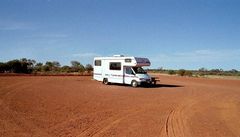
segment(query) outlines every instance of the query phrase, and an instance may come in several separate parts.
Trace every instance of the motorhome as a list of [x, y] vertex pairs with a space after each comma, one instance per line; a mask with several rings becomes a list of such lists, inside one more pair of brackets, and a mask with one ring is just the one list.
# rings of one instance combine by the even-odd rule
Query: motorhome
[[154, 77], [149, 76], [145, 70], [141, 67], [148, 66], [152, 65], [151, 64], [148, 58], [134, 57], [126, 57], [122, 55], [115, 55], [112, 57], [95, 57], [94, 60], [93, 64], [94, 68], [93, 75], [93, 79], [103, 82], [104, 84], [115, 83], [128, 84], [134, 87], [136, 87], [144, 84], [145, 85], [149, 85], [156, 84], [156, 81]]

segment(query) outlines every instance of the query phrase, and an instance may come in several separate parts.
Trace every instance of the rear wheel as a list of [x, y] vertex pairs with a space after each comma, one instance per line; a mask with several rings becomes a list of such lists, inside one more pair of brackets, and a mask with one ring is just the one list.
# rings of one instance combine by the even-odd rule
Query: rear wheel
[[156, 81], [154, 81], [151, 83], [155, 86], [156, 85]]
[[108, 85], [109, 83], [107, 78], [104, 78], [103, 80], [103, 84]]
[[138, 85], [137, 81], [133, 80], [131, 83], [131, 86], [134, 87], [134, 88], [138, 86]]

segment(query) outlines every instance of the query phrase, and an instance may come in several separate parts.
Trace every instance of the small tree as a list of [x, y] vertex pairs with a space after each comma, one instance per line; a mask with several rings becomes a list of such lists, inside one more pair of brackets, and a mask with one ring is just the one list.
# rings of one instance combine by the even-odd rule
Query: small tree
[[198, 70], [200, 72], [204, 72], [209, 71], [205, 68], [203, 67]]
[[82, 64], [78, 61], [71, 61], [72, 68], [73, 67], [77, 67], [81, 65]]
[[71, 71], [74, 72], [84, 72], [85, 70], [84, 66], [79, 62], [77, 61], [71, 61], [71, 66], [72, 64], [71, 69]]
[[49, 62], [51, 61], [47, 61], [44, 66], [43, 69], [45, 71], [58, 71], [60, 66], [61, 66], [59, 62], [55, 61]]
[[192, 76], [192, 72], [190, 71], [185, 71], [184, 75], [187, 76]]
[[44, 70], [43, 69], [43, 63], [36, 63], [35, 67], [34, 65], [34, 70], [35, 72], [40, 71]]
[[221, 75], [223, 71], [222, 69], [211, 69], [210, 71], [210, 75]]
[[173, 75], [175, 75], [177, 73], [173, 70], [168, 70], [168, 74]]
[[61, 67], [60, 71], [61, 69], [61, 72], [67, 72], [65, 73], [71, 72], [71, 67], [64, 65], [66, 66]]
[[6, 63], [4, 63], [0, 62], [0, 73], [4, 73], [7, 69], [7, 67]]
[[12, 61], [8, 61], [7, 64], [9, 68], [9, 70], [8, 71], [12, 73], [22, 73], [23, 71], [21, 62], [18, 60], [10, 60]]
[[52, 70], [55, 71], [59, 71], [60, 70], [60, 66], [61, 66], [59, 62], [58, 61], [54, 61], [52, 62], [53, 66]]
[[48, 71], [52, 71], [53, 65], [53, 63], [49, 61], [47, 61], [44, 66], [43, 69], [45, 72]]
[[185, 76], [184, 75], [186, 71], [187, 70], [181, 69], [179, 70], [178, 70], [177, 74], [181, 76]]
[[85, 68], [88, 72], [88, 73], [94, 70], [93, 69], [93, 68], [91, 64], [87, 64], [85, 67]]
[[36, 61], [31, 59], [22, 58], [21, 60], [20, 58], [20, 60], [22, 67], [22, 73], [31, 73], [33, 71], [35, 63], [36, 63]]
[[231, 68], [230, 73], [238, 73], [238, 70], [234, 69], [232, 69]]

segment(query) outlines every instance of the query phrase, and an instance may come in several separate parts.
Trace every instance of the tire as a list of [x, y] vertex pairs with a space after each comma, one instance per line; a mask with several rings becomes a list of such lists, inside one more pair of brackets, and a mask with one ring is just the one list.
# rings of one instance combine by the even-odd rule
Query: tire
[[108, 85], [109, 83], [107, 78], [104, 78], [103, 80], [103, 84]]
[[133, 80], [131, 83], [131, 86], [135, 88], [139, 85], [138, 84], [137, 81]]

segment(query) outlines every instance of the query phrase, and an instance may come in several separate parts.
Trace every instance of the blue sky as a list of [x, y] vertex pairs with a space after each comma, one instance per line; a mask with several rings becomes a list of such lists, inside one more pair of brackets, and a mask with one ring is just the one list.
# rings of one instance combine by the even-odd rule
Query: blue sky
[[62, 65], [70, 65], [70, 60], [79, 60], [82, 64], [91, 63], [94, 56], [110, 56], [116, 54], [122, 54], [134, 56], [148, 57], [152, 63], [152, 68], [156, 68], [161, 67], [165, 68], [178, 69], [182, 68], [189, 69], [196, 69], [203, 67], [210, 69], [215, 68], [231, 69], [234, 68], [240, 70], [240, 0], [2, 0], [0, 3], [0, 62], [4, 62], [13, 59], [19, 59], [24, 57], [34, 59], [41, 62], [58, 60]]

